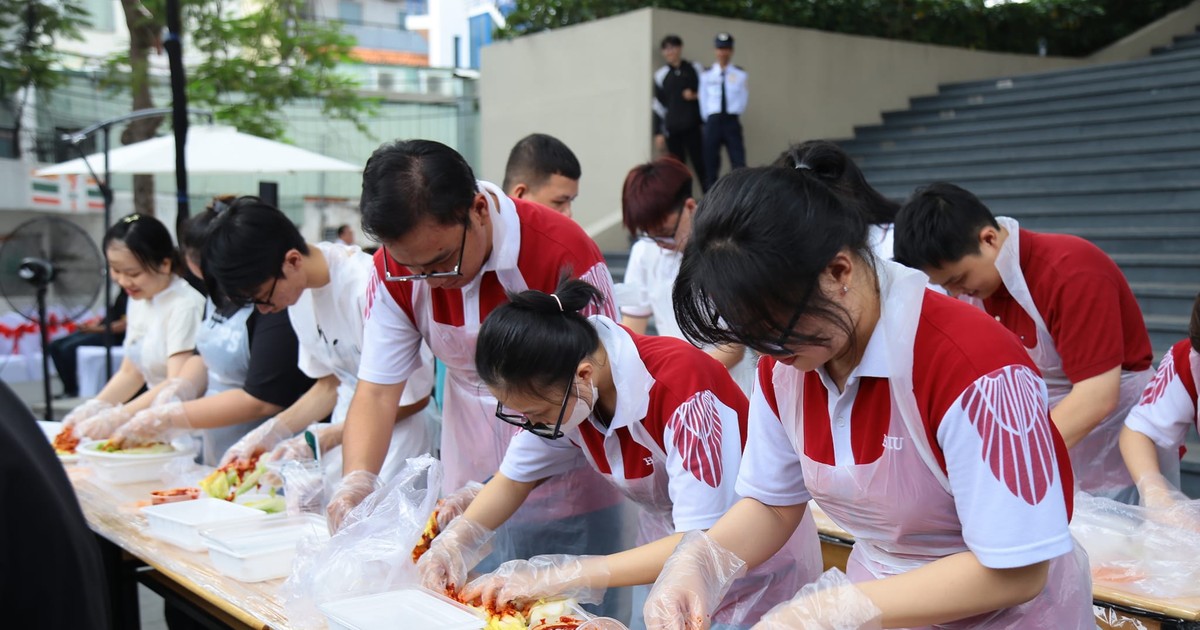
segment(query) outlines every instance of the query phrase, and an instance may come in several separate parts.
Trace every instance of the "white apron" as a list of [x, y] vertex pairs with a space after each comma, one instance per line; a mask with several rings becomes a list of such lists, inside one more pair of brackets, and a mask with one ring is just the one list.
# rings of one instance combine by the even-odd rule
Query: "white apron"
[[[1089, 434], [1069, 450], [1077, 489], [1099, 497], [1111, 498], [1126, 503], [1137, 503], [1136, 489], [1119, 450], [1119, 436], [1129, 411], [1137, 404], [1146, 385], [1153, 376], [1153, 369], [1137, 372], [1122, 371], [1118, 405]], [[1051, 410], [1071, 392], [1072, 384], [1065, 373], [1053, 339], [1035, 304], [1020, 266], [1019, 225], [1016, 220], [1006, 217], [997, 217], [998, 221], [1009, 233], [998, 254], [995, 264], [1010, 295], [1035, 324], [1037, 338], [1035, 347], [1025, 348], [1046, 381]], [[1164, 474], [1176, 484], [1179, 479], [1178, 458], [1159, 448], [1159, 462], [1175, 462], [1174, 471], [1164, 470]]]
[[[808, 511], [788, 544], [773, 557], [734, 582], [713, 615], [713, 623], [737, 627], [750, 627], [775, 605], [791, 598], [803, 585], [815, 580], [822, 571], [822, 558], [815, 523]], [[673, 503], [668, 488], [670, 478], [667, 466], [667, 455], [640, 421], [626, 426], [632, 438], [650, 452], [654, 460], [654, 473], [642, 479], [627, 479], [619, 440], [605, 440], [605, 456], [612, 474], [603, 476], [641, 509], [639, 515], [639, 529], [636, 545], [641, 545], [673, 535], [676, 531], [672, 516]], [[633, 628], [642, 625], [642, 606], [634, 605]], [[580, 447], [592, 468], [600, 470], [590, 450]], [[645, 593], [641, 593], [634, 602], [643, 601]]]
[[[204, 395], [208, 396], [244, 387], [250, 363], [250, 344], [247, 322], [252, 313], [253, 306], [247, 306], [223, 318], [216, 313], [214, 305], [209, 300], [208, 307], [209, 316], [201, 323], [195, 341], [196, 349], [203, 359], [207, 370], [207, 389]], [[216, 465], [226, 450], [247, 433], [263, 422], [265, 417], [239, 424], [203, 430], [203, 464]]]
[[[804, 456], [803, 431], [803, 378], [774, 378], [782, 424], [802, 462], [805, 484], [819, 506], [837, 524], [856, 538], [846, 569], [851, 581], [860, 582], [901, 574], [952, 554], [967, 551], [948, 480], [937, 462], [926, 435], [912, 386], [913, 349], [926, 283], [924, 274], [886, 263], [879, 264], [881, 286], [887, 273], [896, 275], [879, 321], [888, 345], [889, 388], [892, 400], [891, 424], [888, 433], [914, 448], [886, 449], [875, 463], [831, 467]], [[1076, 543], [1074, 552], [1052, 559], [1045, 589], [1036, 598], [1021, 605], [934, 627], [949, 629], [1023, 630], [1031, 628], [1094, 629], [1090, 575], [1085, 551]]]

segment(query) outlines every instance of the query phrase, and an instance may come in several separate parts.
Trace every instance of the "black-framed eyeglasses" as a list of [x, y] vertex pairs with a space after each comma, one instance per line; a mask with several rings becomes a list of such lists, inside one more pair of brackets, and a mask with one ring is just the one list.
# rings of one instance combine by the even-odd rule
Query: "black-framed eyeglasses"
[[673, 248], [677, 246], [677, 237], [678, 231], [682, 222], [684, 208], [680, 208], [677, 212], [677, 219], [676, 224], [672, 231], [672, 235], [668, 237], [652, 235], [645, 231], [639, 232], [638, 239], [651, 241], [660, 246], [666, 248]]
[[402, 275], [392, 275], [389, 268], [393, 264], [400, 265], [393, 260], [385, 248], [383, 248], [385, 259], [385, 282], [403, 282], [419, 280], [425, 280], [441, 278], [458, 277], [462, 275], [461, 268], [465, 253], [465, 241], [470, 224], [468, 223], [463, 226], [463, 233], [458, 260], [453, 269], [449, 271], [442, 271]]
[[248, 301], [251, 305], [273, 307], [272, 301], [274, 292], [277, 286], [280, 276], [276, 275], [273, 280], [271, 287], [265, 299], [260, 300], [260, 299], [254, 297], [250, 297]]
[[777, 342], [773, 343], [766, 342], [748, 343], [744, 344], [760, 353], [772, 356], [785, 356], [793, 353], [787, 349], [786, 345], [793, 335], [793, 330], [802, 315], [806, 309], [804, 305], [798, 307], [783, 329]]
[[565, 436], [560, 430], [574, 382], [573, 377], [565, 390], [557, 420], [553, 426], [532, 421], [526, 414], [512, 410], [506, 410], [502, 402], [498, 401], [495, 414], [497, 418], [507, 423], [521, 428], [541, 437], [549, 439], [557, 439]]

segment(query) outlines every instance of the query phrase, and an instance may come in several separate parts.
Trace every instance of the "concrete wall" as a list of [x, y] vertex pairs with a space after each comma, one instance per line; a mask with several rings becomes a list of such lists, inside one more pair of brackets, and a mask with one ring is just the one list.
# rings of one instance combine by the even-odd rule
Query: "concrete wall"
[[1123, 61], [1145, 57], [1150, 54], [1154, 47], [1170, 44], [1174, 37], [1193, 33], [1200, 22], [1200, 0], [1196, 0], [1189, 5], [1173, 12], [1088, 57], [1089, 63], [1102, 63]]
[[620, 225], [620, 187], [629, 168], [650, 158], [650, 123], [651, 73], [661, 62], [657, 46], [664, 35], [675, 32], [685, 40], [685, 57], [706, 64], [713, 63], [712, 38], [717, 31], [731, 31], [736, 41], [734, 62], [749, 71], [750, 102], [744, 123], [749, 165], [769, 163], [790, 141], [851, 137], [855, 125], [878, 124], [882, 111], [906, 108], [910, 97], [934, 93], [941, 83], [1049, 70], [1080, 65], [1083, 60], [983, 52], [830, 33], [656, 9], [645, 9], [610, 18], [497, 43], [484, 49], [481, 82], [482, 176], [499, 182], [509, 148], [519, 138], [536, 131], [555, 135], [572, 147], [584, 166], [580, 197], [575, 210], [577, 219], [605, 249], [624, 249], [625, 242]]
[[551, 133], [573, 149], [583, 168], [580, 196], [574, 206], [575, 217], [598, 241], [603, 249], [622, 249], [625, 245], [620, 226], [620, 188], [627, 170], [648, 157], [649, 144], [652, 53], [651, 11], [645, 10], [512, 40], [496, 42], [483, 49], [480, 86], [482, 142], [482, 164], [475, 164], [479, 177], [500, 184], [509, 151], [516, 141], [533, 132]]

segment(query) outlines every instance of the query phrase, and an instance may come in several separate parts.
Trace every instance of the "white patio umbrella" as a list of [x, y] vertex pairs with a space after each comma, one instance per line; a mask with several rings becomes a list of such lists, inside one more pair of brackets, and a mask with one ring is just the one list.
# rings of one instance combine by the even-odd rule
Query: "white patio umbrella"
[[[232, 127], [215, 125], [189, 125], [186, 147], [187, 171], [192, 174], [233, 174], [319, 172], [361, 172], [362, 167], [283, 143], [241, 133]], [[109, 150], [109, 172], [116, 174], [154, 174], [173, 173], [175, 169], [175, 141], [173, 136], [163, 136]], [[38, 170], [38, 175], [91, 174], [81, 157]], [[104, 166], [103, 152], [86, 156], [93, 169], [100, 171]]]

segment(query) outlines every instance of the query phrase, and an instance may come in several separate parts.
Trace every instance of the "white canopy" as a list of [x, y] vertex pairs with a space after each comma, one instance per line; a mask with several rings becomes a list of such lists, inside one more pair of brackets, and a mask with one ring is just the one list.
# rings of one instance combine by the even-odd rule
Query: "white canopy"
[[[190, 174], [233, 174], [317, 172], [360, 172], [362, 167], [279, 142], [242, 133], [230, 126], [199, 125], [189, 127], [186, 148], [186, 167]], [[161, 174], [175, 172], [175, 141], [173, 135], [168, 135], [109, 150], [110, 172], [116, 174]], [[38, 175], [90, 174], [81, 157], [36, 171]], [[104, 153], [95, 153], [86, 158], [96, 173], [103, 173]]]

